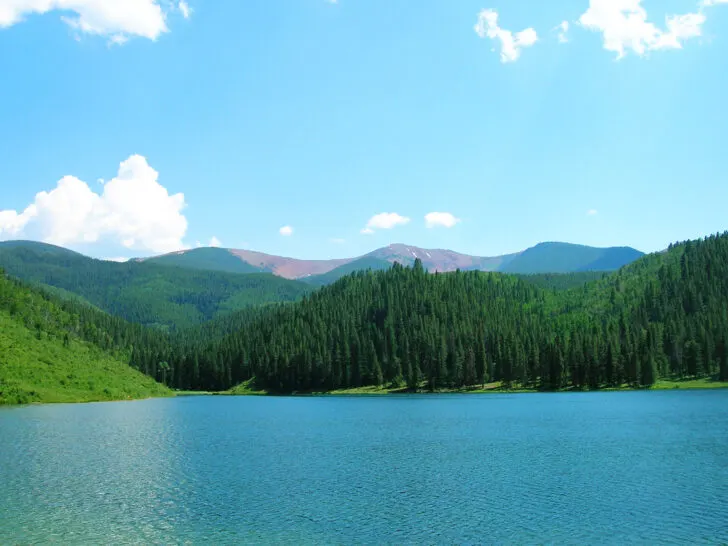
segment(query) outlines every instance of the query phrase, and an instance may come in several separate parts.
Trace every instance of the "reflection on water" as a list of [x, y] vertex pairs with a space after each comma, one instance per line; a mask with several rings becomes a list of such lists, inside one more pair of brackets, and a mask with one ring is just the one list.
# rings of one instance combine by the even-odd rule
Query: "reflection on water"
[[728, 541], [728, 391], [713, 392], [659, 392], [529, 395], [279, 398], [196, 397], [118, 403], [26, 407], [0, 410], [0, 544], [177, 543], [415, 543], [724, 543]]

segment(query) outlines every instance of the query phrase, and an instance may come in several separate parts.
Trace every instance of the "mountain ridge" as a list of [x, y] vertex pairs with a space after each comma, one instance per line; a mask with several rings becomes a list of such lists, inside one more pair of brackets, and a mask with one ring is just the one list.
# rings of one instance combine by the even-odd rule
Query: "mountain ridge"
[[[418, 258], [428, 271], [445, 273], [459, 270], [471, 270], [526, 274], [535, 273], [561, 273], [602, 270], [606, 271], [617, 270], [645, 254], [631, 247], [599, 247], [559, 242], [543, 242], [522, 251], [496, 256], [477, 256], [446, 249], [429, 249], [401, 243], [394, 243], [359, 256], [322, 260], [309, 260], [269, 254], [263, 252], [230, 248], [202, 248], [178, 251], [163, 255], [135, 259], [135, 261], [149, 262], [201, 269], [211, 269], [235, 272], [264, 272], [292, 280], [299, 280], [317, 285], [326, 284], [356, 270], [365, 269], [385, 269], [396, 262], [402, 265], [411, 265]], [[209, 257], [216, 254], [217, 265]], [[239, 260], [240, 264], [236, 265], [229, 257]]]

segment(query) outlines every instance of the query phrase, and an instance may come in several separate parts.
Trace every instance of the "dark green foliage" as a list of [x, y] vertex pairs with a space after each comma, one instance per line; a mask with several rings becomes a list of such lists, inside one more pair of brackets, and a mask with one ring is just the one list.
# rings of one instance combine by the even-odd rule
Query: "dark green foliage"
[[642, 257], [643, 253], [628, 247], [599, 248], [563, 243], [550, 242], [539, 244], [523, 252], [498, 270], [507, 273], [533, 274], [538, 273], [565, 273], [587, 271], [609, 271], [616, 270]]
[[541, 288], [553, 290], [566, 290], [582, 286], [590, 282], [603, 278], [610, 273], [602, 271], [586, 271], [588, 272], [564, 273], [519, 274], [517, 276], [530, 283]]
[[0, 265], [11, 275], [32, 283], [52, 286], [57, 290], [73, 293], [78, 298], [114, 315], [136, 323], [170, 329], [185, 329], [238, 309], [273, 302], [294, 301], [312, 289], [305, 284], [280, 278], [269, 274], [253, 274], [245, 275], [161, 266], [150, 263], [117, 263], [91, 259], [71, 252], [65, 253], [48, 252], [43, 245], [26, 246], [3, 243], [0, 247]]

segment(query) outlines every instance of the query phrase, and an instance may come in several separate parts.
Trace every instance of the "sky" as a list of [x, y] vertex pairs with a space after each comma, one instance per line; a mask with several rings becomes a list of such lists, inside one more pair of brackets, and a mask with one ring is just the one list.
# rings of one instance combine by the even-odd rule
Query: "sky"
[[146, 256], [199, 246], [225, 246], [309, 259], [356, 256], [393, 242], [491, 256], [520, 250], [547, 240], [602, 246], [631, 246], [646, 252], [662, 250], [670, 243], [728, 230], [728, 70], [728, 0], [420, 0], [187, 0], [0, 0], [0, 240], [31, 239], [57, 244], [100, 258]]

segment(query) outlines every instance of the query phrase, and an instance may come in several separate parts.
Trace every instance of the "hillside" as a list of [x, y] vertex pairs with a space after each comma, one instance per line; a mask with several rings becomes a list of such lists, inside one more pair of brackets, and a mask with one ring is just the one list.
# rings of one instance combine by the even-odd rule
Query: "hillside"
[[0, 243], [0, 265], [8, 274], [37, 285], [48, 285], [76, 295], [84, 301], [109, 313], [140, 324], [168, 329], [183, 329], [206, 321], [226, 313], [250, 306], [270, 303], [294, 301], [312, 289], [308, 285], [267, 274], [236, 274], [134, 262], [120, 263], [92, 259], [78, 254], [57, 254], [44, 251], [44, 247]]
[[491, 381], [547, 390], [653, 385], [659, 378], [728, 377], [728, 234], [672, 246], [666, 253], [647, 256], [618, 272], [570, 289], [554, 290], [553, 280], [545, 279], [546, 289], [517, 276], [477, 272], [428, 275], [418, 260], [412, 268], [396, 266], [389, 270], [350, 275], [292, 305], [275, 307], [238, 323], [239, 330], [217, 341], [187, 335], [185, 354], [191, 354], [199, 369], [199, 388], [220, 389], [254, 378], [256, 386], [272, 391], [331, 390], [372, 385], [407, 385], [414, 389], [426, 383], [432, 389], [460, 387]]
[[175, 266], [192, 269], [218, 271], [230, 273], [240, 273], [244, 274], [270, 272], [266, 269], [254, 266], [235, 256], [229, 249], [213, 248], [200, 248], [192, 250], [176, 252], [138, 261], [151, 264]]
[[338, 267], [324, 274], [310, 276], [302, 278], [301, 281], [314, 286], [326, 286], [335, 282], [341, 278], [357, 271], [364, 271], [369, 270], [376, 271], [389, 269], [393, 264], [385, 259], [368, 256], [360, 258]]
[[96, 336], [103, 331], [80, 317], [64, 309], [63, 304], [39, 292], [7, 279], [0, 272], [0, 404], [13, 404], [35, 402], [72, 402], [133, 399], [171, 395], [170, 391], [154, 380], [129, 366], [124, 352], [111, 353], [83, 339], [83, 332], [90, 336]]
[[599, 248], [563, 243], [542, 243], [524, 251], [496, 270], [506, 273], [532, 274], [537, 273], [565, 273], [591, 271], [614, 271], [642, 257], [644, 254], [634, 249], [628, 247], [620, 248]]

